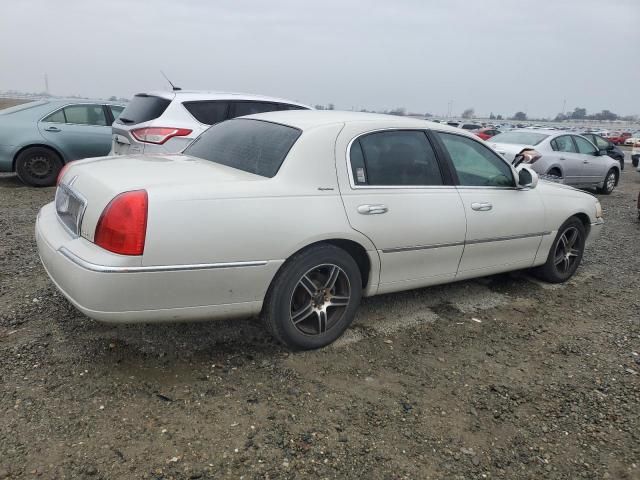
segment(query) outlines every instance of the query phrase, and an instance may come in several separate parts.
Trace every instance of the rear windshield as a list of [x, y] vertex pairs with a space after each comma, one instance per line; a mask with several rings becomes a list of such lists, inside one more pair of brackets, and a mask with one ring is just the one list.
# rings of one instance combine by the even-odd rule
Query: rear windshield
[[163, 114], [171, 102], [170, 100], [159, 97], [142, 94], [136, 94], [133, 98], [127, 105], [116, 121], [118, 123], [129, 125], [143, 123], [157, 118]]
[[541, 133], [518, 131], [511, 131], [498, 134], [490, 139], [490, 143], [522, 144], [529, 145], [536, 145], [549, 136]]
[[248, 119], [235, 119], [220, 123], [211, 127], [182, 153], [269, 178], [275, 176], [289, 151], [300, 135], [302, 131], [292, 127], [263, 121]]

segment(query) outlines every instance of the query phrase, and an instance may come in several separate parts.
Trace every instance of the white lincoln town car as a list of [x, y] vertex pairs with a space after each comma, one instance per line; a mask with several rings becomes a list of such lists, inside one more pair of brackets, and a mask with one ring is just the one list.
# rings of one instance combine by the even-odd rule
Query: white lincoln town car
[[519, 269], [531, 269], [547, 282], [566, 282], [577, 270], [586, 244], [601, 230], [602, 208], [595, 197], [567, 186], [541, 181], [527, 166], [516, 169], [474, 135], [440, 124], [400, 117], [333, 111], [280, 111], [237, 118], [212, 126], [181, 154], [111, 157], [83, 160], [68, 164], [60, 174], [55, 201], [40, 209], [35, 234], [43, 265], [56, 286], [83, 313], [98, 320], [114, 322], [155, 322], [261, 315], [271, 334], [291, 348], [304, 349], [323, 347], [339, 337], [352, 321], [362, 297], [428, 286]]

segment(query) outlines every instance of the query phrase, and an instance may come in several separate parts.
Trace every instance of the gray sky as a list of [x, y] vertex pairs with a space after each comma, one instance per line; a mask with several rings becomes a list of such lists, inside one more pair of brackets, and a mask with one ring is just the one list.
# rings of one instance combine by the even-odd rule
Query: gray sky
[[619, 114], [640, 114], [640, 0], [313, 0], [108, 0], [3, 0], [0, 11], [0, 90], [44, 91], [44, 72], [48, 73], [51, 93], [58, 95], [121, 96], [167, 87], [158, 70], [164, 70], [173, 81], [184, 88], [250, 92], [280, 96], [312, 104], [333, 102], [338, 109], [389, 109], [402, 106], [413, 112], [444, 114], [451, 99], [455, 115], [472, 106], [477, 114], [526, 112], [531, 116], [552, 116], [561, 110], [565, 98], [568, 111], [580, 105], [592, 113], [607, 108]]

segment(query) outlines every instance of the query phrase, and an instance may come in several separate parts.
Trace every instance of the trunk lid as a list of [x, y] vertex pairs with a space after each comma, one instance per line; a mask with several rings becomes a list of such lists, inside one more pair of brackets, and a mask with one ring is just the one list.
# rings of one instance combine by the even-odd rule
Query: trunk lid
[[535, 149], [535, 147], [530, 145], [522, 144], [517, 144], [495, 143], [491, 142], [491, 138], [487, 142], [492, 148], [500, 154], [508, 161], [511, 163], [513, 163], [515, 156], [523, 150], [528, 149]]
[[[63, 224], [71, 226], [76, 219], [81, 227], [79, 232], [72, 232], [92, 241], [97, 223], [104, 209], [113, 198], [124, 192], [143, 189], [147, 190], [150, 205], [154, 200], [154, 195], [170, 188], [171, 197], [178, 201], [184, 196], [188, 195], [191, 187], [205, 184], [211, 187], [206, 189], [208, 195], [212, 197], [224, 197], [242, 188], [242, 184], [268, 180], [264, 177], [201, 159], [184, 155], [147, 155], [105, 157], [82, 160], [70, 163], [63, 173], [58, 188], [58, 215]], [[72, 206], [76, 213], [68, 212]], [[81, 219], [75, 216], [80, 214], [82, 208]]]

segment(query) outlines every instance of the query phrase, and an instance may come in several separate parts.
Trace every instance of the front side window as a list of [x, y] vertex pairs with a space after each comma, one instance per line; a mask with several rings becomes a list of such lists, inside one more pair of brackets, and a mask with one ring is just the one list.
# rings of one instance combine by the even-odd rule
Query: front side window
[[385, 131], [365, 135], [353, 142], [350, 154], [353, 178], [356, 185], [383, 186], [422, 186], [443, 185], [443, 180], [434, 151], [423, 131]]
[[275, 176], [291, 148], [302, 133], [296, 128], [274, 123], [248, 119], [238, 119], [219, 123], [211, 127], [205, 132], [182, 153], [269, 178]]
[[64, 112], [66, 119], [66, 123], [82, 125], [86, 125], [107, 126], [107, 120], [102, 105], [73, 105], [64, 108]]
[[190, 102], [184, 102], [183, 105], [196, 120], [206, 125], [213, 125], [225, 120], [227, 118], [229, 106], [229, 102], [223, 101], [192, 101]]
[[584, 154], [594, 155], [597, 151], [593, 144], [587, 140], [581, 137], [575, 136], [574, 137], [579, 153]]
[[514, 187], [514, 181], [511, 169], [507, 163], [491, 150], [481, 143], [465, 136], [441, 132], [436, 133], [442, 141], [450, 157], [457, 174], [460, 185], [469, 186]]
[[279, 109], [278, 104], [265, 102], [232, 102], [231, 109], [230, 118], [260, 113], [275, 111]]
[[565, 135], [554, 139], [550, 142], [553, 150], [559, 152], [576, 153], [577, 151], [573, 142], [571, 136]]

